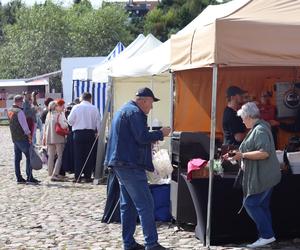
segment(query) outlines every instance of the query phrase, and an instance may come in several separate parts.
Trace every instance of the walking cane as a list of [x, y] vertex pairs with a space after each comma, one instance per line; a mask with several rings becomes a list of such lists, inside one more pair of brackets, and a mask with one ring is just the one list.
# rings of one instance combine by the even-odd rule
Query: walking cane
[[82, 168], [80, 174], [77, 179], [75, 183], [75, 184], [79, 182], [81, 176], [87, 163], [87, 162], [89, 159], [94, 147], [99, 136], [99, 134], [97, 134], [97, 135], [90, 150], [88, 155]]
[[111, 223], [110, 222], [117, 208], [120, 203], [120, 198], [119, 198], [110, 216], [107, 222], [107, 223]]

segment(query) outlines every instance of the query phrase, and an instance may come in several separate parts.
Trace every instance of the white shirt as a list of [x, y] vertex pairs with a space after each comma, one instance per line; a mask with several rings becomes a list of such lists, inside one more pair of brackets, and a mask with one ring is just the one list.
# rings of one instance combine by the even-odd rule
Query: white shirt
[[68, 121], [69, 123], [72, 127], [72, 131], [78, 130], [89, 129], [96, 130], [96, 128], [99, 134], [100, 128], [100, 124], [101, 120], [99, 112], [96, 106], [92, 105], [90, 102], [86, 101], [82, 101], [81, 103], [74, 106], [71, 111], [68, 117]]

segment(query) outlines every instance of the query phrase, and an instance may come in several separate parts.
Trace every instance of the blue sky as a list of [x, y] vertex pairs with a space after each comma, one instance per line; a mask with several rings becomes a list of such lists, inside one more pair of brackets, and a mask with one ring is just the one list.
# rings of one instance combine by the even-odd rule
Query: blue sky
[[[44, 0], [22, 0], [22, 2], [28, 5], [32, 5], [36, 2], [38, 3], [42, 3], [46, 1]], [[73, 0], [53, 0], [54, 1], [52, 2], [63, 3], [64, 6], [67, 6], [73, 3]], [[102, 0], [90, 0], [90, 1], [92, 4], [94, 8], [98, 8], [101, 4]], [[0, 0], [0, 3], [1, 1], [3, 5], [11, 1], [12, 0]]]

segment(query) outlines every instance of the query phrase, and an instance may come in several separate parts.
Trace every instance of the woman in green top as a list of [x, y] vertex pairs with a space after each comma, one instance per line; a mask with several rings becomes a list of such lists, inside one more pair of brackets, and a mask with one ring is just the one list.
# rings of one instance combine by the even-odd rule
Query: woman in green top
[[274, 233], [272, 227], [272, 222], [270, 208], [270, 200], [272, 192], [274, 186], [280, 182], [281, 176], [280, 168], [276, 153], [273, 137], [268, 123], [260, 119], [260, 113], [258, 108], [254, 102], [247, 102], [236, 114], [241, 117], [246, 127], [250, 130], [241, 144], [239, 149], [233, 159], [237, 160], [241, 160], [241, 166], [244, 172], [242, 184], [244, 196], [243, 204], [248, 214], [256, 224], [259, 235], [259, 239], [255, 242], [246, 247], [253, 248], [263, 246], [275, 241]]

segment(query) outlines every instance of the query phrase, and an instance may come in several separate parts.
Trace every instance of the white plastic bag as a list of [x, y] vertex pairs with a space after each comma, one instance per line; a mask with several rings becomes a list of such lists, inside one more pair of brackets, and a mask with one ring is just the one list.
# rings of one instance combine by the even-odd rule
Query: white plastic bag
[[173, 169], [169, 156], [168, 151], [165, 149], [160, 149], [160, 150], [154, 153], [153, 156], [153, 163], [155, 170], [158, 174], [160, 177], [164, 178], [171, 174], [173, 170]]
[[159, 175], [155, 169], [154, 172], [146, 171], [146, 173], [149, 185], [150, 184], [154, 184], [159, 185], [166, 184], [170, 184], [171, 179], [170, 177], [166, 178], [163, 178], [160, 176]]

